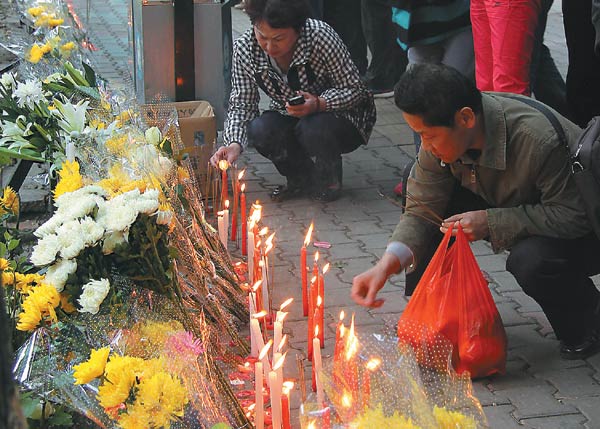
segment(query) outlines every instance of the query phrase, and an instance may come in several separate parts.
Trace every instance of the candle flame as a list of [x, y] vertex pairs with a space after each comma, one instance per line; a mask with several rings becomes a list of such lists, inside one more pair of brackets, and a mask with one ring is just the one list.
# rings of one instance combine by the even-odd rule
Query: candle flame
[[281, 352], [283, 349], [283, 348], [287, 342], [288, 335], [286, 333], [282, 338], [278, 346], [277, 351], [277, 352]]
[[354, 316], [353, 314], [349, 332], [348, 337], [346, 343], [346, 352], [345, 357], [348, 362], [357, 352], [358, 350], [358, 340], [355, 334], [354, 323]]
[[253, 404], [249, 405], [247, 409], [249, 410], [247, 411], [253, 411], [256, 406], [256, 404], [255, 403], [251, 403]]
[[218, 168], [221, 170], [227, 170], [229, 167], [229, 162], [226, 160], [220, 160], [218, 163]]
[[242, 179], [245, 173], [245, 169], [241, 171], [240, 172], [237, 177], [238, 179], [238, 181]]
[[261, 361], [265, 358], [269, 351], [273, 343], [273, 341], [274, 340], [270, 339], [269, 340], [261, 350], [259, 354], [259, 355], [258, 359]]
[[275, 371], [282, 367], [284, 363], [287, 352], [286, 352], [275, 362], [272, 368], [273, 371]]
[[344, 324], [342, 323], [340, 326], [340, 338], [343, 338], [345, 334], [346, 328]]
[[274, 232], [266, 239], [265, 244], [268, 246], [272, 246], [272, 244], [274, 237], [276, 233]]
[[259, 267], [264, 267], [265, 263], [264, 265], [264, 260], [260, 259], [262, 260], [259, 260]]
[[282, 388], [283, 392], [285, 395], [289, 395], [290, 391], [294, 388], [295, 383], [292, 381], [285, 381], [284, 383], [283, 381]]
[[375, 371], [381, 364], [382, 363], [381, 359], [377, 358], [371, 358], [367, 363], [366, 365], [366, 369], [370, 371]]
[[261, 278], [260, 280], [256, 281], [252, 288], [252, 291], [255, 292], [256, 292], [261, 285], [263, 281]]
[[268, 227], [263, 227], [259, 232], [258, 236], [259, 235], [261, 237], [265, 236], [268, 233], [269, 229]]
[[313, 421], [310, 421], [307, 427], [307, 429], [316, 429], [316, 423], [313, 419]]
[[304, 244], [305, 248], [310, 242], [314, 226], [312, 222], [311, 223], [307, 233], [305, 237]]
[[318, 261], [319, 257], [319, 251], [316, 251], [314, 257], [315, 264]]
[[249, 362], [245, 362], [244, 365], [245, 368], [249, 368], [250, 367], [250, 363]]
[[241, 192], [245, 192], [246, 185], [245, 183], [241, 185], [240, 190]]
[[229, 200], [225, 200], [225, 203], [224, 203], [226, 211], [229, 207]]
[[252, 317], [252, 318], [259, 319], [265, 317], [267, 315], [267, 311], [266, 310], [262, 310], [261, 312], [253, 314]]
[[342, 406], [344, 406], [346, 408], [350, 408], [352, 405], [352, 395], [348, 392], [346, 391], [345, 390], [341, 400]]
[[318, 296], [317, 297], [317, 306], [320, 307], [322, 305], [323, 301], [322, 297], [320, 295]]
[[317, 278], [318, 277], [314, 276], [311, 278], [311, 283], [315, 283]]
[[339, 318], [340, 322], [343, 321], [344, 317], [345, 319], [345, 314], [344, 310], [341, 310], [340, 313]]
[[293, 302], [294, 298], [292, 297], [293, 298], [289, 298], [281, 304], [280, 309], [280, 311], [282, 311], [289, 305]]
[[327, 273], [330, 267], [330, 263], [329, 263], [325, 264], [325, 265], [322, 270], [323, 275]]

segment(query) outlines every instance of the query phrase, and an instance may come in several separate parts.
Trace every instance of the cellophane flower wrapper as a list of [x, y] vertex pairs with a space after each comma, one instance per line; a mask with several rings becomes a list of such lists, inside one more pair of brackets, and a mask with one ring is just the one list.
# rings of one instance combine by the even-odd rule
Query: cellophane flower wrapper
[[[185, 390], [185, 399], [175, 406], [184, 410], [169, 418], [169, 425], [176, 428], [210, 427], [215, 424], [234, 420], [229, 410], [237, 406], [221, 394], [218, 383], [207, 359], [205, 344], [216, 340], [208, 337], [209, 329], [202, 329], [202, 338], [198, 338], [184, 327], [189, 324], [188, 316], [168, 298], [136, 286], [125, 278], [119, 279], [117, 275], [113, 287], [118, 288], [118, 294], [129, 297], [118, 303], [103, 306], [96, 315], [79, 313], [51, 328], [38, 328], [17, 353], [15, 376], [21, 385], [38, 393], [46, 399], [69, 406], [101, 427], [136, 427], [127, 425], [125, 415], [139, 408], [131, 398], [135, 398], [138, 386], [145, 378], [138, 374], [138, 382], [134, 383], [122, 403], [111, 407], [102, 407], [101, 402], [112, 401], [110, 387], [101, 388], [109, 382], [99, 376], [81, 385], [75, 385], [74, 372], [78, 365], [87, 361], [92, 351], [107, 347], [111, 350], [108, 362], [119, 357], [134, 358], [148, 365], [160, 365], [160, 370], [170, 375], [180, 390]], [[205, 323], [200, 316], [195, 322], [200, 328]], [[164, 427], [150, 424], [144, 427]]]
[[[450, 364], [452, 345], [440, 335], [433, 341], [423, 345], [424, 349], [416, 351], [409, 345], [401, 343], [396, 337], [375, 334], [368, 336], [356, 335], [355, 354], [346, 355], [345, 350], [337, 351], [336, 356], [324, 362], [324, 368], [321, 373], [327, 398], [326, 403], [321, 406], [330, 406], [332, 427], [347, 428], [375, 427], [380, 428], [433, 429], [459, 428], [466, 429], [487, 428], [487, 422], [479, 401], [473, 396], [471, 380], [467, 374], [457, 375]], [[415, 329], [427, 329], [422, 326], [415, 326]], [[425, 359], [417, 359], [416, 354]]]

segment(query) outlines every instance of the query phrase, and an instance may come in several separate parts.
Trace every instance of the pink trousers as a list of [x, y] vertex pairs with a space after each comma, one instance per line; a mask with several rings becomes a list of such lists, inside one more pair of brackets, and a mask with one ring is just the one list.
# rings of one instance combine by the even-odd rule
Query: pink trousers
[[540, 11], [540, 0], [471, 0], [470, 14], [472, 23], [475, 57], [476, 82], [478, 89], [485, 91], [508, 92], [527, 95], [531, 94], [530, 81], [530, 68], [536, 28]]

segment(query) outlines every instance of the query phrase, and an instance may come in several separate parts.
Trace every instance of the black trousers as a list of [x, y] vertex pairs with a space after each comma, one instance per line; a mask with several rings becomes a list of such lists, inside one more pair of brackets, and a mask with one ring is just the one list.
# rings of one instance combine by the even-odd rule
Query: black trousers
[[562, 2], [562, 8], [566, 39], [568, 50], [569, 63], [566, 82], [567, 92], [567, 99], [573, 114], [574, 122], [583, 127], [587, 125], [590, 119], [594, 116], [600, 115], [600, 57], [596, 56], [594, 51], [595, 31], [591, 21], [591, 0], [572, 0]]
[[307, 116], [299, 119], [273, 111], [267, 111], [249, 123], [247, 131], [249, 144], [254, 147], [262, 155], [272, 161], [279, 173], [287, 178], [288, 184], [292, 184], [306, 187], [322, 187], [342, 183], [342, 163], [341, 154], [351, 152], [358, 148], [363, 142], [362, 137], [350, 121], [336, 116], [330, 112], [323, 112]]
[[[531, 236], [520, 241], [512, 247], [505, 267], [515, 278], [525, 293], [534, 299], [542, 308], [554, 330], [557, 338], [568, 344], [577, 344], [593, 329], [594, 313], [600, 304], [600, 293], [591, 280], [590, 276], [600, 273], [600, 240], [591, 233], [584, 237], [576, 239], [565, 239], [537, 236]], [[463, 212], [490, 208], [484, 200], [464, 188], [457, 186], [452, 202], [445, 217]], [[442, 238], [441, 232], [430, 243], [429, 253], [416, 270], [406, 275], [406, 294], [411, 295]]]

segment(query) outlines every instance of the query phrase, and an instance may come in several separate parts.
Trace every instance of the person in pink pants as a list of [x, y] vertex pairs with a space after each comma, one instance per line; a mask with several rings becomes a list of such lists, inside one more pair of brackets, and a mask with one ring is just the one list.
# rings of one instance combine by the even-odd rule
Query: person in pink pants
[[531, 95], [530, 80], [530, 69], [532, 52], [535, 40], [535, 33], [541, 6], [541, 0], [471, 0], [470, 14], [473, 32], [475, 59], [476, 82], [478, 90], [485, 91], [508, 92], [526, 95]]

